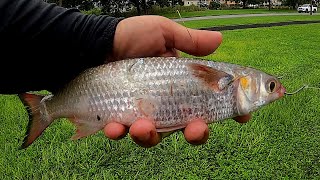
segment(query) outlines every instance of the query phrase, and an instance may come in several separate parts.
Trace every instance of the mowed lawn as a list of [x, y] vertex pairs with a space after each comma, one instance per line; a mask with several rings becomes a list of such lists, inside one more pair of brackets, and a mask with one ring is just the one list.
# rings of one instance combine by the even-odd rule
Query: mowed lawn
[[[297, 13], [297, 11], [296, 10], [278, 9], [274, 9], [268, 10], [268, 9], [261, 8], [259, 9], [233, 9], [213, 10], [208, 10], [200, 11], [186, 12], [180, 11], [181, 17], [191, 17], [210, 16], [229, 15], [248, 14], [260, 14], [279, 13]], [[179, 18], [179, 14], [177, 13], [170, 13], [168, 14], [163, 14], [163, 16], [170, 18]]]
[[[35, 143], [25, 150], [18, 150], [24, 136], [28, 120], [27, 114], [17, 96], [0, 96], [0, 144], [0, 179], [320, 179], [320, 90], [314, 89], [308, 89], [293, 96], [288, 96], [267, 106], [253, 113], [253, 117], [248, 123], [241, 125], [231, 119], [218, 123], [210, 124], [210, 137], [206, 144], [198, 146], [190, 145], [185, 141], [181, 132], [173, 134], [165, 139], [158, 145], [149, 149], [142, 148], [132, 142], [128, 136], [118, 141], [111, 141], [105, 138], [102, 132], [77, 141], [69, 140], [75, 130], [74, 126], [68, 121], [64, 119], [54, 122]], [[320, 24], [309, 24], [278, 27], [223, 31], [224, 41], [214, 54], [204, 57], [211, 60], [235, 63], [256, 68], [277, 76], [283, 76], [282, 82], [290, 93], [305, 84], [319, 87], [320, 79]]]

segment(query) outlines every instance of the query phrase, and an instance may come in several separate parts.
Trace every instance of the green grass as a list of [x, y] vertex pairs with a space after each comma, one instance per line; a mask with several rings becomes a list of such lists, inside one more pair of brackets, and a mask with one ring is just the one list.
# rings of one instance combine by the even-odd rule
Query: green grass
[[194, 28], [217, 27], [219, 26], [230, 25], [251, 24], [272, 23], [277, 22], [298, 21], [299, 21], [320, 20], [320, 14], [310, 16], [310, 15], [303, 16], [299, 15], [280, 16], [276, 16], [256, 17], [249, 17], [251, 18], [245, 17], [232, 18], [220, 19], [216, 19], [200, 20], [192, 21], [178, 22], [181, 24], [187, 27]]
[[[0, 96], [0, 144], [0, 179], [183, 179], [320, 179], [320, 90], [309, 89], [293, 96], [288, 96], [265, 107], [253, 113], [253, 118], [247, 124], [241, 125], [232, 120], [228, 120], [210, 125], [210, 136], [207, 144], [199, 146], [192, 146], [185, 141], [181, 133], [176, 133], [163, 140], [159, 145], [149, 149], [142, 148], [133, 143], [129, 137], [116, 141], [107, 140], [101, 132], [78, 141], [69, 140], [75, 130], [73, 125], [65, 120], [55, 121], [33, 145], [24, 150], [18, 150], [24, 135], [28, 120], [27, 114], [17, 96]], [[319, 32], [320, 24], [311, 24], [266, 28], [223, 31], [224, 41], [214, 54], [204, 57], [212, 60], [229, 62], [254, 67], [275, 75], [285, 75], [283, 83], [289, 91], [293, 91], [305, 83], [316, 86], [320, 84], [320, 54], [319, 50], [320, 40]]]
[[[257, 14], [276, 13], [296, 13], [296, 10], [278, 9], [273, 9], [269, 11], [268, 9], [234, 9], [232, 10], [208, 10], [202, 11], [184, 12], [180, 12], [181, 16], [184, 17], [190, 17], [209, 16], [230, 15], [245, 14]], [[163, 14], [163, 16], [170, 18], [179, 18], [179, 17], [178, 13], [171, 13], [169, 14]]]

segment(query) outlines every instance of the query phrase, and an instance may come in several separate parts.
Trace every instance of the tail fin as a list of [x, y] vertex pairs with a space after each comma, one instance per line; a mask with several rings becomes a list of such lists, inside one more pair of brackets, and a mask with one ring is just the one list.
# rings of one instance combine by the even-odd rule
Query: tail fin
[[24, 138], [22, 146], [21, 145], [20, 149], [28, 148], [27, 147], [32, 144], [34, 140], [38, 138], [42, 133], [53, 121], [54, 120], [50, 117], [45, 109], [44, 102], [42, 102], [42, 100], [45, 96], [27, 93], [22, 94], [18, 96], [24, 104], [24, 105], [30, 107], [28, 108], [27, 108], [29, 115], [29, 122], [25, 138]]

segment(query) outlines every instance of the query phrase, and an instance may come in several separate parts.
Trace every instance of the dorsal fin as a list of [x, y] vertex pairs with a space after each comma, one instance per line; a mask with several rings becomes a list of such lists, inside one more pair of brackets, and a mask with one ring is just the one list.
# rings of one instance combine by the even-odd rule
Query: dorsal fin
[[218, 70], [211, 67], [200, 64], [192, 63], [188, 64], [188, 65], [193, 75], [203, 81], [204, 84], [208, 86], [213, 90], [216, 92], [220, 92], [233, 82], [234, 78], [233, 76], [223, 71]]

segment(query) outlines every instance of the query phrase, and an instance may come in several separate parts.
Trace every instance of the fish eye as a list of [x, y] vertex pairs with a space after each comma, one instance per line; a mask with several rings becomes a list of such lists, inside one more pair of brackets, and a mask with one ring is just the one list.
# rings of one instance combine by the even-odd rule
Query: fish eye
[[275, 92], [276, 88], [277, 85], [275, 80], [271, 80], [267, 82], [269, 83], [265, 84], [267, 85], [266, 90], [270, 93], [271, 93]]

